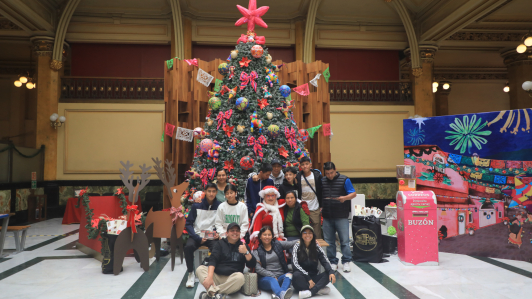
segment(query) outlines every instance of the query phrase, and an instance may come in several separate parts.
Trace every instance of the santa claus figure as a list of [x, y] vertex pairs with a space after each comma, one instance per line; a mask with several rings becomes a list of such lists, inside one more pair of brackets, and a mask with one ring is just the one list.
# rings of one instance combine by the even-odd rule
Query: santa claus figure
[[258, 204], [249, 229], [250, 237], [250, 248], [253, 250], [257, 248], [259, 243], [258, 240], [258, 233], [263, 226], [267, 225], [273, 228], [274, 237], [279, 240], [285, 240], [283, 232], [284, 213], [282, 208], [286, 205], [284, 199], [277, 200], [280, 196], [278, 189], [273, 186], [266, 186], [259, 192], [259, 196], [262, 198], [262, 202]]

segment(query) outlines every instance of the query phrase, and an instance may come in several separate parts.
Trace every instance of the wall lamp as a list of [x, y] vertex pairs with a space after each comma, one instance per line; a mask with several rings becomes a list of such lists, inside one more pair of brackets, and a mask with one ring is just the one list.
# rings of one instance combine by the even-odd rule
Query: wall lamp
[[528, 91], [529, 96], [532, 97], [532, 81], [525, 81], [522, 85], [523, 91], [524, 89], [527, 93]]
[[54, 129], [57, 129], [57, 127], [60, 127], [65, 123], [66, 119], [64, 116], [59, 116], [57, 115], [59, 114], [55, 113], [50, 116], [50, 125], [54, 127]]

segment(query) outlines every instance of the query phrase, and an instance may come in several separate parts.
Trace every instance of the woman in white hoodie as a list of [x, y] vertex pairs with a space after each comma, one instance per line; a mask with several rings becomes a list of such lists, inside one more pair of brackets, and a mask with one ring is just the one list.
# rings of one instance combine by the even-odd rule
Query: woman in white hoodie
[[227, 184], [224, 190], [226, 201], [219, 205], [216, 216], [215, 225], [217, 233], [219, 234], [221, 238], [225, 238], [226, 234], [227, 226], [232, 222], [238, 223], [241, 228], [241, 239], [244, 238], [249, 225], [248, 212], [246, 204], [237, 200], [236, 198], [237, 192], [237, 187], [231, 184]]

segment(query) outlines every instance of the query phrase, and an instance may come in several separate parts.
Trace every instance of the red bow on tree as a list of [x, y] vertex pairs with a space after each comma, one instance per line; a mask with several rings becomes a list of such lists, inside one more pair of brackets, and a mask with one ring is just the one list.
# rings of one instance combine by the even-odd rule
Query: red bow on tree
[[252, 71], [249, 75], [245, 72], [242, 72], [240, 78], [241, 81], [240, 90], [244, 89], [247, 85], [247, 84], [251, 82], [251, 85], [255, 91], [255, 93], [257, 88], [257, 84], [255, 81], [258, 77], [257, 73], [254, 71]]
[[232, 114], [233, 110], [231, 109], [227, 111], [226, 111], [224, 115], [224, 113], [220, 111], [216, 119], [218, 122], [217, 130], [218, 129], [219, 129], [222, 124], [225, 126], [226, 126], [226, 120], [229, 120]]
[[257, 156], [260, 161], [262, 161], [263, 156], [262, 147], [261, 145], [266, 145], [268, 144], [266, 139], [262, 134], [260, 137], [256, 139], [252, 136], [250, 136], [248, 137], [247, 142], [248, 146], [252, 146], [256, 156]]
[[200, 173], [200, 177], [203, 185], [205, 187], [207, 185], [208, 181], [208, 171], [205, 167]]
[[[264, 45], [265, 43], [265, 37], [263, 36], [255, 36], [254, 39], [256, 44], [260, 44]], [[241, 34], [241, 36], [237, 41], [237, 45], [240, 42], [246, 43], [248, 42], [248, 38], [247, 35], [243, 34]]]
[[135, 223], [135, 216], [140, 213], [139, 212], [137, 208], [139, 206], [135, 205], [128, 205], [126, 209], [128, 213], [127, 218], [127, 227], [131, 227], [132, 232], [134, 233], [138, 232], [137, 231]]
[[287, 129], [289, 128], [287, 127], [285, 127], [285, 134], [286, 138], [292, 149], [297, 149], [296, 135], [295, 132], [294, 128]]

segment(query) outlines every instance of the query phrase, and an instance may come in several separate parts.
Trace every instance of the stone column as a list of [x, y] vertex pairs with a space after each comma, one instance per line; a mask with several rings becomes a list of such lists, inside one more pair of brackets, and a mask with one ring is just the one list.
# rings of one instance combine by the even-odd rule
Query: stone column
[[[411, 75], [412, 87], [412, 92], [415, 105], [415, 114], [425, 117], [435, 116], [435, 104], [434, 95], [432, 90], [433, 74], [433, 68], [434, 56], [438, 48], [434, 46], [420, 46], [421, 68], [412, 69]], [[405, 54], [410, 57], [410, 49], [405, 49]]]
[[517, 53], [515, 49], [508, 51], [501, 54], [508, 71], [508, 78], [510, 90], [509, 92], [510, 100], [510, 109], [515, 109], [532, 108], [532, 99], [527, 92], [523, 90], [522, 85], [525, 81], [532, 81], [532, 52], [528, 51], [522, 54]]
[[[452, 88], [452, 84], [449, 82], [440, 82], [439, 84], [437, 93], [435, 95], [435, 111], [436, 111], [435, 115], [438, 116], [448, 115], [448, 97], [450, 93]], [[445, 83], [449, 84], [449, 88], [448, 89], [444, 89], [443, 87]]]
[[[52, 60], [52, 55], [54, 39], [50, 37], [35, 37], [31, 39], [33, 46], [33, 50], [36, 54], [37, 59], [36, 66], [37, 83], [36, 88], [37, 95], [36, 106], [36, 122], [35, 135], [36, 140], [35, 145], [39, 149], [41, 145], [45, 145], [44, 172], [44, 180], [48, 181], [52, 180], [56, 180], [57, 156], [57, 131], [50, 124], [50, 115], [58, 112], [58, 102], [60, 94], [60, 78], [63, 74], [62, 61], [60, 66]], [[57, 129], [60, 130], [65, 129], [62, 127]]]

